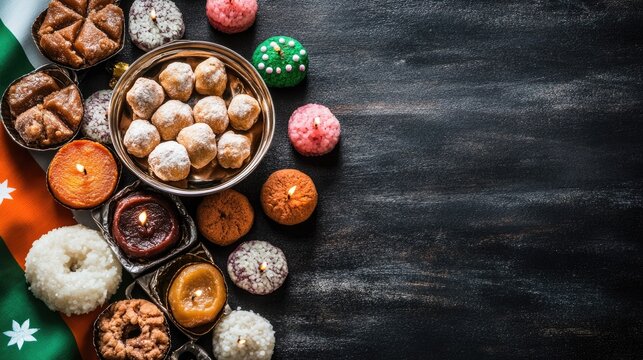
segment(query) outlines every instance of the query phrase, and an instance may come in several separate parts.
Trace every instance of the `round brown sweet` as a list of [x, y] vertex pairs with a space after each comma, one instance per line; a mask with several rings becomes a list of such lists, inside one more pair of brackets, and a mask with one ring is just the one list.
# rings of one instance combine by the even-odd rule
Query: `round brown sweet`
[[[298, 224], [308, 219], [312, 214], [316, 207], [318, 199], [318, 194], [314, 183], [310, 177], [302, 172], [294, 169], [284, 169], [274, 172], [266, 181], [261, 190], [261, 201], [262, 207], [267, 216], [279, 223], [285, 225], [293, 225]], [[288, 193], [292, 190], [291, 194]]]
[[160, 143], [160, 136], [156, 127], [146, 120], [134, 120], [128, 128], [123, 138], [123, 143], [126, 148], [127, 152], [136, 157], [142, 158], [148, 156], [153, 149]]
[[203, 168], [207, 165], [216, 157], [217, 153], [216, 137], [209, 126], [207, 124], [197, 123], [182, 129], [179, 133], [176, 141], [185, 147], [188, 153], [192, 166], [197, 169]]
[[167, 141], [159, 144], [148, 156], [148, 162], [151, 169], [157, 177], [164, 181], [179, 181], [188, 177], [191, 165], [188, 153], [184, 146], [174, 141]]
[[246, 159], [250, 156], [251, 150], [251, 143], [248, 137], [240, 134], [236, 134], [232, 131], [228, 131], [220, 137], [217, 145], [218, 147], [218, 152], [217, 156], [218, 164], [225, 168], [231, 168], [235, 169], [241, 167]]
[[126, 99], [136, 117], [142, 119], [149, 119], [163, 102], [164, 100], [164, 95], [163, 88], [156, 81], [145, 78], [138, 78], [130, 90], [126, 93]]
[[191, 95], [193, 90], [195, 78], [192, 68], [189, 64], [181, 62], [173, 62], [166, 67], [159, 75], [159, 81], [163, 88], [170, 98], [182, 101], [187, 102]]
[[213, 132], [218, 135], [222, 134], [228, 126], [229, 122], [225, 101], [221, 97], [215, 96], [207, 96], [198, 101], [194, 106], [193, 111], [194, 120], [198, 123], [204, 123], [210, 126]]
[[162, 139], [165, 140], [173, 140], [183, 128], [193, 124], [194, 120], [193, 121], [192, 111], [189, 105], [177, 100], [169, 100], [158, 108], [151, 119], [151, 123], [156, 126]]
[[254, 219], [254, 211], [249, 201], [246, 196], [232, 189], [229, 189], [222, 192], [207, 196], [203, 200], [199, 205], [197, 209], [197, 225], [201, 233], [210, 241], [218, 245], [224, 246], [232, 244], [248, 233], [252, 226]]
[[239, 94], [234, 96], [229, 105], [227, 111], [231, 126], [235, 129], [240, 130], [249, 130], [256, 122], [261, 110], [258, 101], [252, 97], [245, 94]]
[[113, 304], [100, 314], [96, 322], [97, 332], [95, 342], [97, 350], [103, 359], [110, 360], [141, 359], [152, 360], [163, 359], [170, 348], [170, 339], [168, 327], [164, 316], [160, 309], [149, 301], [141, 299], [122, 300]]
[[224, 93], [227, 83], [227, 76], [224, 63], [214, 57], [209, 57], [198, 65], [194, 71], [195, 77], [195, 88], [198, 93], [204, 95], [209, 95], [220, 96]]

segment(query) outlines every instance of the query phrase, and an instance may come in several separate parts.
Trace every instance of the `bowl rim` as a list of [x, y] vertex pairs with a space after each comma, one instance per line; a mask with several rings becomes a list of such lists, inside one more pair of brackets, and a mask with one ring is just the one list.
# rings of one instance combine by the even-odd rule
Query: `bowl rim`
[[[145, 183], [157, 189], [171, 193], [175, 195], [192, 197], [203, 196], [223, 191], [237, 185], [251, 174], [258, 166], [269, 149], [273, 139], [276, 125], [276, 118], [274, 104], [269, 89], [254, 66], [240, 54], [229, 48], [212, 42], [196, 40], [177, 40], [156, 48], [144, 54], [129, 65], [128, 69], [119, 79], [114, 87], [108, 110], [108, 121], [112, 143], [118, 157], [129, 170], [138, 178]], [[143, 64], [162, 62], [164, 57], [176, 54], [183, 50], [193, 50], [209, 52], [213, 56], [218, 57], [223, 56], [233, 61], [252, 76], [254, 81], [253, 85], [263, 99], [260, 101], [264, 115], [264, 125], [258, 149], [247, 164], [236, 174], [227, 180], [212, 186], [200, 188], [182, 188], [164, 182], [147, 173], [136, 164], [125, 150], [120, 133], [119, 126], [121, 107], [125, 102], [125, 90], [126, 82], [133, 84], [148, 67], [143, 68]]]

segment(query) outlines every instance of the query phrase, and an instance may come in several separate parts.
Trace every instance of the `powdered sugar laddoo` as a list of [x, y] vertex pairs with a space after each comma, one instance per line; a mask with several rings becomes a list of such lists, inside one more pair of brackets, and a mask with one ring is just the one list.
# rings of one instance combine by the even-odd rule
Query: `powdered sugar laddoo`
[[267, 242], [263, 241], [254, 240], [240, 244], [230, 255], [228, 259], [227, 268], [230, 277], [237, 286], [253, 294], [262, 295], [270, 294], [279, 288], [285, 281], [288, 274], [288, 268], [286, 258], [281, 249]]
[[233, 1], [227, 0], [208, 0], [206, 4], [206, 13], [210, 24], [217, 30], [230, 34], [244, 31], [251, 27], [255, 20], [258, 7], [257, 0], [237, 0]]
[[111, 144], [111, 140], [109, 126], [107, 116], [107, 112], [109, 108], [112, 92], [111, 90], [99, 90], [88, 97], [85, 103], [85, 109], [81, 126], [81, 130], [84, 136], [92, 140], [105, 144]]
[[234, 129], [241, 130], [248, 130], [255, 124], [261, 111], [258, 101], [249, 95], [243, 94], [239, 94], [234, 96], [229, 105], [227, 110], [230, 123]]
[[211, 95], [220, 96], [224, 93], [227, 83], [227, 76], [224, 63], [214, 57], [209, 57], [198, 65], [197, 66], [194, 71], [195, 77], [195, 87], [198, 93], [204, 95]]
[[104, 304], [117, 290], [121, 280], [121, 266], [107, 244], [99, 233], [82, 225], [60, 227], [49, 232], [33, 243], [26, 258], [25, 269], [26, 280], [30, 285], [30, 289], [35, 296], [40, 299], [52, 310], [61, 312], [67, 315], [85, 314]]
[[157, 109], [164, 102], [164, 94], [163, 89], [156, 81], [142, 77], [137, 79], [131, 89], [127, 92], [126, 97], [127, 102], [130, 106], [135, 116], [142, 119], [149, 119]]
[[181, 62], [173, 62], [166, 67], [159, 75], [159, 81], [165, 91], [171, 99], [179, 100], [183, 102], [187, 102], [191, 95], [193, 90], [195, 78], [192, 68], [189, 64]]
[[202, 168], [211, 162], [217, 155], [217, 150], [216, 137], [209, 126], [203, 123], [196, 123], [181, 130], [178, 135], [176, 141], [185, 147], [188, 153], [192, 166], [197, 169]]
[[139, 48], [144, 51], [148, 51], [171, 41], [182, 38], [185, 30], [182, 14], [174, 2], [169, 0], [137, 0], [132, 3], [129, 14], [129, 33], [133, 43]]
[[225, 102], [221, 97], [215, 96], [207, 96], [198, 101], [193, 108], [193, 114], [195, 122], [200, 123], [204, 123], [210, 126], [213, 132], [218, 135], [222, 134], [227, 129], [229, 122], [229, 120]]
[[295, 110], [290, 118], [288, 126], [288, 134], [291, 142], [296, 151], [305, 156], [318, 156], [326, 154], [333, 150], [339, 140], [341, 131], [339, 122], [337, 119], [327, 107], [317, 104], [307, 104]]
[[236, 134], [232, 131], [228, 131], [221, 136], [218, 142], [218, 152], [217, 156], [218, 164], [225, 168], [240, 168], [245, 160], [250, 156], [251, 146], [250, 140], [245, 135]]
[[159, 144], [149, 155], [148, 162], [154, 174], [163, 181], [179, 181], [185, 179], [189, 174], [191, 165], [188, 153], [184, 146], [174, 141], [167, 141]]
[[213, 334], [213, 352], [217, 360], [268, 360], [272, 357], [275, 345], [275, 333], [270, 322], [258, 314], [251, 311], [243, 311], [238, 309], [224, 316], [214, 329]]
[[171, 140], [175, 139], [179, 132], [184, 128], [194, 123], [192, 114], [192, 110], [189, 105], [177, 100], [169, 100], [158, 108], [151, 119], [151, 123], [156, 126], [162, 139], [165, 140]]
[[129, 153], [136, 157], [142, 158], [148, 155], [160, 142], [160, 136], [156, 127], [146, 120], [134, 120], [130, 125], [123, 138], [123, 143], [128, 153]]

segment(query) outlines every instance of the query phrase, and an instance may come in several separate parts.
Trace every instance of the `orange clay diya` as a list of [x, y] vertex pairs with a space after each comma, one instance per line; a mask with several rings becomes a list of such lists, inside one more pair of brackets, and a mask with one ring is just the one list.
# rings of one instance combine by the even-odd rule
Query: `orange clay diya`
[[117, 163], [111, 152], [104, 146], [97, 142], [86, 140], [77, 140], [64, 145], [56, 154], [49, 165], [47, 177], [48, 186], [54, 198], [67, 207], [74, 209], [90, 209], [96, 207], [107, 200], [113, 193], [117, 186], [119, 177], [119, 171]]
[[208, 324], [214, 321], [219, 313], [223, 310], [227, 300], [227, 292], [225, 282], [222, 274], [218, 268], [211, 264], [207, 263], [197, 263], [183, 268], [175, 277], [168, 291], [168, 301], [172, 315], [177, 322], [182, 326], [186, 328], [192, 328]]

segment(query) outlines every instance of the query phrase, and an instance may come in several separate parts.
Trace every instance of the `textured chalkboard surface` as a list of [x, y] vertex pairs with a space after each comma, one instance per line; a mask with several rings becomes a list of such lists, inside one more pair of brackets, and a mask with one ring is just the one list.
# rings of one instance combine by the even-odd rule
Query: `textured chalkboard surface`
[[[291, 272], [284, 287], [270, 296], [258, 297], [231, 286], [230, 304], [259, 312], [273, 323], [278, 338], [274, 359], [577, 358], [643, 358], [642, 235], [643, 221], [643, 4], [638, 1], [384, 1], [261, 1], [257, 25], [239, 35], [224, 35], [208, 26], [202, 1], [176, 1], [186, 18], [185, 38], [218, 42], [249, 58], [257, 43], [272, 35], [296, 36], [307, 48], [311, 59], [309, 79], [296, 88], [272, 91], [277, 113], [277, 129], [271, 149], [257, 171], [237, 188], [249, 196], [258, 216], [248, 239], [268, 240], [286, 251]], [[320, 204], [312, 219], [298, 227], [277, 226], [261, 212], [258, 197], [260, 186], [272, 171], [293, 167], [308, 173], [318, 185]], [[330, 107], [342, 123], [342, 142], [334, 152], [321, 158], [306, 158], [296, 155], [286, 137], [287, 120], [294, 109], [312, 101]], [[84, 96], [107, 85], [108, 74], [101, 65], [83, 75]], [[117, 59], [130, 62], [142, 54], [129, 41]], [[232, 248], [210, 247], [222, 267]], [[198, 199], [185, 199], [193, 210]], [[121, 2], [127, 13], [132, 1]], [[209, 336], [199, 343], [211, 347]]]

